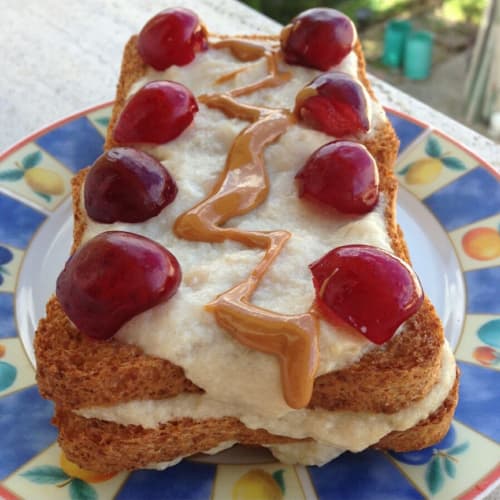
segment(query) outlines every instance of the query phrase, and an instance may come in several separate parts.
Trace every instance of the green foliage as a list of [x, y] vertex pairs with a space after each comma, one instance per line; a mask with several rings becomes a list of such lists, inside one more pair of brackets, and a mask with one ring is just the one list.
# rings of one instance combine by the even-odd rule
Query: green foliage
[[480, 23], [483, 12], [486, 7], [486, 0], [444, 0], [443, 3], [444, 14], [447, 19], [458, 21], [466, 21], [477, 25]]
[[455, 157], [449, 156], [441, 158], [442, 163], [448, 168], [452, 170], [459, 171], [463, 171], [467, 169], [466, 165], [459, 159]]
[[109, 117], [100, 117], [96, 119], [96, 122], [105, 127], [108, 127], [110, 119]]
[[429, 137], [426, 144], [425, 150], [426, 154], [434, 158], [440, 158], [440, 157], [442, 153], [442, 149], [440, 144], [438, 140], [434, 137], [433, 136], [429, 136]]
[[97, 493], [95, 489], [90, 485], [86, 482], [79, 479], [73, 479], [71, 483], [69, 488], [70, 496], [71, 500], [97, 500]]
[[[294, 16], [307, 9], [321, 6], [338, 9], [348, 15], [351, 19], [356, 20], [356, 14], [361, 9], [370, 9], [373, 13], [372, 22], [379, 22], [398, 15], [404, 12], [411, 12], [418, 3], [413, 0], [326, 0], [322, 1], [316, 0], [243, 0], [244, 3], [283, 24], [287, 24]], [[475, 24], [479, 24], [482, 13], [486, 5], [486, 0], [443, 0], [446, 18], [456, 20], [466, 20]], [[436, 1], [434, 5], [440, 3]]]
[[55, 484], [60, 483], [69, 479], [69, 477], [61, 468], [54, 466], [44, 465], [46, 466], [40, 466], [30, 469], [25, 472], [21, 473], [21, 476], [24, 477], [30, 481], [39, 484]]
[[444, 482], [444, 476], [442, 470], [441, 461], [439, 456], [434, 456], [430, 463], [427, 465], [425, 476], [426, 482], [430, 492], [433, 494], [437, 493], [443, 486]]
[[406, 175], [413, 164], [411, 163], [409, 164], [408, 164], [396, 173], [399, 175]]
[[361, 9], [370, 9], [373, 13], [373, 20], [385, 19], [390, 16], [394, 15], [411, 6], [413, 0], [326, 0], [322, 1], [318, 0], [275, 0], [271, 1], [259, 0], [243, 0], [246, 4], [285, 25], [296, 15], [305, 10], [316, 7], [327, 7], [334, 8], [343, 12], [352, 19], [356, 21], [356, 14]]
[[8, 181], [15, 181], [19, 180], [24, 177], [24, 172], [21, 170], [7, 170], [0, 172], [0, 182], [1, 180]]
[[468, 442], [465, 442], [461, 444], [453, 447], [448, 450], [448, 454], [451, 455], [456, 455], [461, 454], [466, 451], [469, 447], [469, 446]]
[[276, 482], [279, 486], [283, 494], [284, 494], [286, 490], [285, 486], [284, 475], [284, 471], [285, 470], [281, 469], [274, 472], [273, 472], [272, 476]]
[[42, 155], [40, 151], [36, 151], [25, 156], [22, 160], [22, 165], [25, 170], [31, 169], [40, 163], [42, 159]]
[[8, 388], [13, 384], [15, 380], [17, 375], [17, 371], [16, 367], [6, 362], [0, 361], [0, 391], [6, 390]]
[[456, 468], [455, 464], [449, 457], [445, 457], [444, 461], [445, 469], [445, 470], [447, 474], [450, 478], [455, 478], [456, 474]]
[[45, 193], [40, 193], [42, 192], [35, 191], [35, 194], [42, 198], [43, 199], [49, 204], [52, 199], [53, 198], [49, 195]]

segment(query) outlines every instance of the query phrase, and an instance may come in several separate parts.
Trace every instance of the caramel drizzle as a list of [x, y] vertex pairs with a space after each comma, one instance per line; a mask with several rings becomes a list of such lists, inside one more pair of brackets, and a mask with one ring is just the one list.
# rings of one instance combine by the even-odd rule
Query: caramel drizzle
[[274, 51], [249, 42], [237, 40], [225, 40], [214, 45], [216, 49], [229, 47], [237, 58], [248, 62], [263, 56], [267, 58], [269, 75], [257, 82], [234, 90], [227, 94], [202, 95], [198, 100], [211, 108], [219, 109], [229, 117], [235, 117], [251, 122], [235, 139], [229, 152], [224, 169], [208, 197], [180, 216], [175, 222], [174, 231], [178, 237], [194, 241], [221, 242], [225, 240], [237, 241], [249, 247], [266, 249], [264, 258], [253, 270], [246, 280], [220, 295], [205, 307], [214, 314], [219, 325], [247, 347], [275, 355], [279, 361], [285, 400], [292, 408], [301, 408], [307, 405], [312, 395], [314, 377], [319, 363], [318, 330], [317, 318], [311, 312], [295, 315], [283, 315], [251, 304], [250, 300], [261, 280], [292, 234], [286, 231], [246, 231], [222, 226], [233, 217], [243, 215], [258, 207], [268, 196], [269, 184], [263, 158], [265, 148], [280, 137], [295, 120], [292, 114], [287, 110], [251, 106], [237, 102], [234, 97], [250, 93], [260, 88], [274, 86], [288, 79], [288, 74], [278, 72]]
[[233, 79], [239, 74], [247, 70], [246, 66], [242, 68], [239, 68], [235, 70], [221, 76], [214, 81], [215, 84], [218, 85], [222, 84]]
[[[233, 55], [241, 61], [246, 62], [255, 61], [263, 57], [266, 59], [267, 63], [268, 76], [258, 81], [248, 85], [231, 90], [228, 94], [233, 97], [237, 97], [249, 94], [261, 88], [279, 86], [288, 81], [292, 75], [288, 72], [279, 72], [279, 65], [280, 51], [269, 48], [246, 40], [227, 39], [211, 44], [211, 48], [220, 49], [229, 48]], [[221, 83], [234, 77], [243, 70], [236, 70], [218, 79], [215, 83]]]

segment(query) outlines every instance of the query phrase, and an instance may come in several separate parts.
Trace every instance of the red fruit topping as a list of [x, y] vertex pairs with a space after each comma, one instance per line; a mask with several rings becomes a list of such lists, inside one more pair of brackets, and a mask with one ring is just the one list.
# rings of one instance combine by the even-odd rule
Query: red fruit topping
[[138, 314], [162, 302], [166, 301], [176, 292], [181, 280], [181, 272], [179, 264], [175, 257], [163, 247], [153, 241], [141, 236], [126, 232], [110, 231], [101, 234], [90, 240], [77, 250], [67, 262], [57, 281], [56, 295], [68, 317], [80, 331], [93, 338], [103, 340], [112, 337], [123, 324]]
[[377, 203], [379, 194], [379, 181], [378, 172], [375, 160], [363, 145], [347, 141], [335, 141], [324, 145], [315, 151], [295, 177], [298, 181], [299, 191], [299, 197], [322, 202], [331, 206], [342, 212], [361, 214], [371, 211]]
[[337, 137], [342, 137], [368, 131], [370, 125], [367, 110], [367, 97], [361, 84], [350, 76], [341, 72], [332, 72], [318, 76], [296, 95], [295, 114], [308, 125], [325, 133]]
[[320, 311], [329, 322], [336, 323], [340, 319], [353, 327], [374, 343], [381, 344], [389, 340], [404, 321], [417, 312], [423, 302], [423, 292], [418, 278], [407, 264], [395, 256], [381, 249], [366, 245], [348, 245], [333, 249], [320, 259], [309, 266], [313, 276], [313, 281], [316, 291], [316, 302]]
[[147, 84], [143, 87], [127, 102], [119, 117], [113, 132], [113, 138], [119, 143], [154, 143], [159, 144], [169, 142], [181, 134], [191, 123], [198, 108], [195, 98], [189, 90], [181, 84], [169, 81], [155, 81]]
[[344, 57], [352, 50], [356, 37], [356, 30], [351, 20], [339, 11], [327, 8], [314, 8], [305, 11], [296, 17], [281, 32], [281, 46], [287, 63], [316, 68], [325, 71], [341, 62]]
[[148, 21], [139, 34], [137, 44], [138, 51], [145, 63], [159, 70], [163, 70], [173, 65], [183, 66], [188, 64], [194, 59], [197, 52], [208, 49], [207, 32], [195, 13], [187, 9], [181, 8], [171, 8], [162, 11]]
[[158, 214], [161, 210], [175, 199], [177, 192], [176, 183], [162, 164], [150, 155], [132, 148], [113, 148], [102, 155], [97, 159], [87, 175], [85, 181], [84, 193], [85, 207], [88, 214], [93, 220], [103, 223], [112, 223], [117, 221], [128, 222], [142, 222]]

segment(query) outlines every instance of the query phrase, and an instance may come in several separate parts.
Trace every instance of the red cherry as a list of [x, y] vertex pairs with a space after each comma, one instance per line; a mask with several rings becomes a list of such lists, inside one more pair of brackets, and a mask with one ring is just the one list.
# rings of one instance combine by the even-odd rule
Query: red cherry
[[195, 98], [189, 90], [181, 84], [169, 81], [155, 81], [147, 84], [138, 91], [127, 103], [119, 116], [113, 132], [113, 138], [119, 143], [125, 144], [130, 143], [152, 143], [161, 144], [171, 141], [181, 134], [191, 123], [198, 108]]
[[381, 344], [389, 340], [403, 322], [417, 312], [423, 301], [423, 291], [417, 276], [407, 264], [395, 256], [381, 249], [366, 245], [348, 245], [336, 248], [309, 266], [313, 276], [313, 281], [316, 291], [316, 302], [319, 309], [326, 319], [334, 323], [340, 319], [353, 327], [374, 343]]
[[162, 11], [148, 21], [139, 34], [137, 44], [138, 51], [145, 63], [159, 70], [163, 70], [173, 65], [183, 66], [188, 64], [194, 59], [197, 52], [203, 51], [208, 48], [207, 34], [206, 30], [195, 13], [187, 9], [181, 8], [171, 8]]
[[311, 127], [336, 137], [342, 137], [368, 131], [369, 127], [367, 96], [361, 84], [350, 76], [341, 72], [331, 72], [318, 76], [296, 95], [295, 112], [299, 118]]
[[128, 222], [142, 222], [158, 214], [161, 210], [175, 199], [177, 192], [177, 185], [165, 167], [157, 160], [148, 154], [132, 148], [112, 148], [97, 159], [87, 175], [85, 180], [84, 195], [85, 206], [87, 213], [93, 220], [103, 223], [112, 223], [117, 221]]
[[337, 10], [326, 8], [314, 8], [305, 11], [296, 17], [281, 32], [281, 46], [287, 63], [316, 68], [325, 71], [340, 63], [352, 49], [356, 38], [356, 31], [353, 23], [349, 18]]
[[298, 182], [300, 197], [322, 202], [342, 212], [362, 214], [371, 211], [378, 202], [379, 191], [378, 187], [379, 183], [378, 171], [375, 160], [363, 145], [348, 141], [334, 141], [324, 145], [314, 152], [303, 167], [295, 176]]
[[176, 292], [181, 280], [181, 271], [178, 261], [168, 250], [153, 241], [141, 236], [126, 232], [110, 231], [101, 234], [90, 240], [77, 250], [67, 262], [57, 281], [56, 295], [68, 317], [80, 331], [93, 338], [104, 340], [114, 335], [123, 324], [138, 314], [162, 302], [166, 301]]

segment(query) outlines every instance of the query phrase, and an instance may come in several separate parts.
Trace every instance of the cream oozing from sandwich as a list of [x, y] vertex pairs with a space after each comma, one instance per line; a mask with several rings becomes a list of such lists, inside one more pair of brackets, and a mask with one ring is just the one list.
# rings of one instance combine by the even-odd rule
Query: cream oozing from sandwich
[[133, 401], [106, 408], [97, 407], [78, 410], [78, 414], [87, 418], [96, 418], [128, 425], [141, 425], [146, 428], [156, 428], [162, 423], [179, 419], [188, 416], [196, 420], [231, 416], [240, 419], [249, 429], [265, 429], [274, 434], [287, 436], [298, 439], [311, 439], [312, 441], [281, 445], [268, 445], [269, 449], [281, 460], [285, 462], [313, 465], [322, 465], [346, 450], [358, 452], [377, 442], [384, 436], [393, 431], [402, 431], [412, 427], [427, 417], [442, 404], [451, 390], [455, 381], [455, 360], [449, 345], [445, 341], [441, 357], [441, 368], [439, 378], [427, 395], [407, 408], [391, 414], [347, 411], [330, 411], [319, 409], [309, 409], [291, 410], [277, 418], [259, 414], [251, 414], [238, 405], [214, 400], [207, 394], [182, 394], [175, 397], [163, 400]]
[[[278, 363], [275, 357], [245, 347], [225, 332], [205, 306], [220, 294], [245, 279], [263, 257], [263, 250], [251, 249], [231, 240], [220, 243], [191, 242], [177, 237], [172, 229], [177, 218], [207, 196], [225, 163], [228, 150], [236, 137], [249, 122], [225, 116], [221, 111], [201, 105], [192, 125], [173, 141], [165, 145], [143, 148], [161, 161], [175, 179], [179, 190], [176, 200], [157, 216], [141, 224], [118, 223], [103, 226], [87, 218], [83, 242], [107, 230], [123, 230], [143, 235], [165, 246], [178, 258], [183, 272], [182, 282], [176, 294], [167, 302], [138, 315], [124, 325], [115, 336], [121, 341], [138, 345], [146, 353], [166, 359], [183, 368], [187, 377], [206, 392], [203, 396], [181, 395], [163, 402], [141, 402], [142, 410], [135, 409], [133, 402], [104, 409], [81, 410], [79, 414], [125, 423], [132, 421], [146, 427], [184, 416], [208, 417], [213, 410], [219, 416], [238, 416], [249, 428], [264, 428], [276, 434], [315, 439], [322, 446], [314, 452], [323, 457], [327, 446], [358, 450], [372, 444], [385, 434], [404, 425], [382, 418], [379, 428], [373, 425], [374, 414], [354, 413], [363, 425], [374, 430], [370, 436], [339, 443], [314, 433], [315, 427], [336, 428], [340, 434], [347, 435], [345, 427], [330, 422], [344, 421], [336, 412], [291, 410], [283, 396]], [[310, 307], [315, 295], [308, 265], [336, 246], [350, 244], [366, 244], [392, 251], [384, 217], [385, 201], [382, 196], [374, 211], [362, 216], [328, 215], [298, 199], [294, 176], [316, 149], [334, 138], [296, 123], [265, 150], [264, 160], [270, 183], [269, 197], [258, 207], [244, 216], [231, 219], [228, 226], [244, 230], [270, 231], [283, 228], [293, 234], [264, 277], [252, 298], [255, 305], [285, 314], [302, 313]], [[201, 54], [188, 66], [171, 68], [161, 73], [151, 70], [131, 88], [131, 95], [148, 81], [166, 79], [183, 83], [196, 95], [243, 86], [262, 77], [266, 70], [265, 60], [242, 64], [227, 50], [210, 50]], [[319, 327], [320, 358], [317, 376], [343, 368], [357, 361], [374, 345], [361, 335], [321, 320]], [[277, 88], [262, 89], [238, 99], [245, 103], [293, 109], [296, 93], [320, 72], [297, 66], [289, 66], [293, 78]], [[422, 411], [412, 407], [411, 413], [419, 416], [405, 419], [406, 429], [438, 407], [451, 389], [454, 370], [450, 362], [443, 364], [440, 389]], [[361, 140], [370, 136], [387, 120], [379, 104], [370, 100], [371, 129]], [[356, 76], [358, 67], [355, 53], [351, 52], [336, 69]], [[242, 68], [233, 79], [214, 87], [215, 79]], [[282, 447], [277, 452], [282, 457], [293, 448]], [[296, 436], [297, 428], [308, 429], [306, 435]], [[161, 414], [153, 423], [150, 416], [157, 411]], [[153, 407], [170, 409], [152, 411]]]

